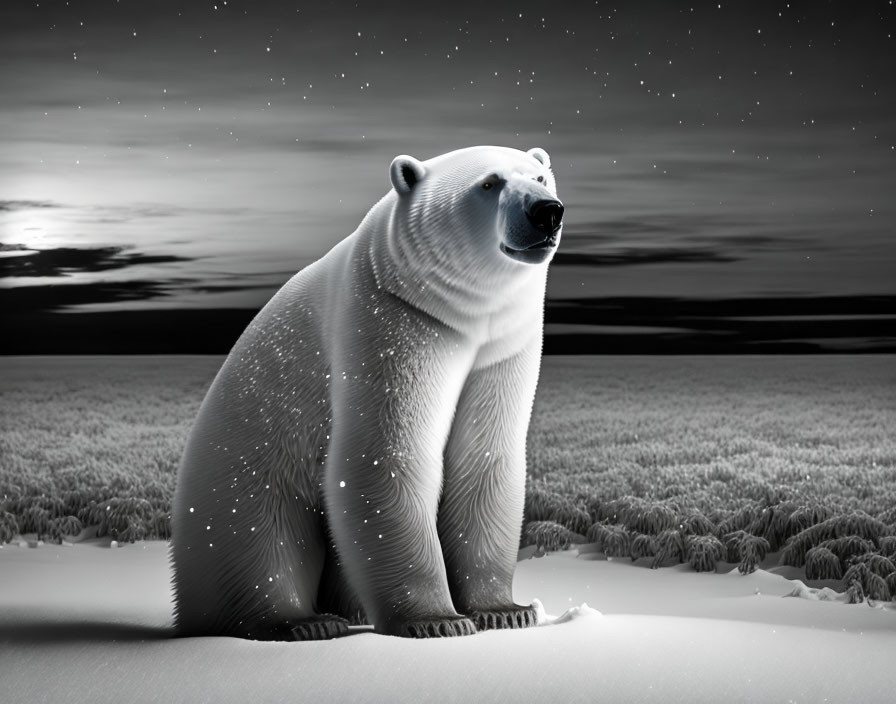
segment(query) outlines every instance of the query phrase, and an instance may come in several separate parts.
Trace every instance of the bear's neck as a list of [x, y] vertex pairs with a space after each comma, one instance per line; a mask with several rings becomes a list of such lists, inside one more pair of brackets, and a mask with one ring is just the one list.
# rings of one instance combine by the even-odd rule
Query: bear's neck
[[526, 310], [529, 316], [542, 316], [546, 283], [547, 267], [522, 265], [508, 260], [485, 258], [471, 265], [450, 257], [454, 253], [448, 248], [441, 251], [441, 256], [427, 249], [422, 235], [406, 222], [400, 225], [386, 202], [382, 202], [369, 213], [368, 218], [383, 219], [377, 226], [361, 228], [366, 240], [361, 245], [367, 249], [372, 272], [378, 286], [459, 331], [487, 334], [493, 326], [493, 318], [505, 312], [518, 317], [520, 310]]

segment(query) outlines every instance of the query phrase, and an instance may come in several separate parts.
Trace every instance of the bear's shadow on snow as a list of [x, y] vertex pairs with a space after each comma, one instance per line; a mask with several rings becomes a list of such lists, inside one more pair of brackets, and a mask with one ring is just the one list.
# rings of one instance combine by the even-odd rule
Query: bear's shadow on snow
[[[12, 644], [100, 642], [137, 642], [176, 639], [181, 637], [173, 625], [161, 626], [99, 620], [61, 620], [55, 621], [41, 617], [34, 619], [24, 618], [13, 623], [5, 623], [0, 619], [0, 643]], [[373, 626], [350, 626], [347, 634], [341, 637], [340, 640], [361, 634], [373, 632]]]
[[32, 622], [24, 618], [21, 622], [11, 623], [0, 623], [0, 642], [8, 644], [15, 643], [62, 643], [111, 641], [116, 642], [135, 642], [151, 640], [162, 640], [174, 638], [176, 634], [173, 626], [157, 626], [97, 620], [72, 621], [68, 620], [56, 622], [44, 619]]

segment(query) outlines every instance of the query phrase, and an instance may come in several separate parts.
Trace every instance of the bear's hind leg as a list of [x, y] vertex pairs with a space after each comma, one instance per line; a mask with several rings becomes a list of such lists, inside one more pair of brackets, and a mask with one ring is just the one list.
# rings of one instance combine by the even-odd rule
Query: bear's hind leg
[[316, 507], [305, 511], [285, 511], [282, 520], [274, 524], [294, 523], [285, 533], [295, 537], [289, 542], [273, 536], [267, 538], [275, 546], [277, 571], [272, 582], [269, 576], [267, 585], [262, 578], [261, 590], [256, 586], [256, 605], [253, 611], [255, 617], [246, 623], [249, 638], [257, 640], [280, 640], [289, 641], [322, 640], [345, 636], [348, 632], [349, 620], [336, 613], [326, 604], [320, 604], [318, 595], [325, 562], [324, 534]]
[[244, 488], [241, 495], [228, 491], [226, 486], [210, 495], [219, 499], [208, 500], [209, 492], [183, 491], [174, 508], [175, 531], [172, 547], [176, 601], [176, 618], [179, 634], [186, 636], [228, 636], [260, 640], [306, 640], [330, 638], [347, 633], [348, 622], [335, 615], [322, 614], [314, 607], [324, 562], [324, 541], [319, 509], [315, 500], [303, 498], [301, 492], [271, 484]]
[[368, 625], [369, 623], [360, 600], [349, 585], [344, 571], [339, 562], [335, 546], [329, 543], [326, 553], [323, 572], [317, 594], [316, 608], [320, 611], [336, 615], [346, 620], [352, 625]]
[[234, 627], [235, 635], [255, 640], [271, 641], [318, 640], [334, 638], [348, 634], [349, 621], [334, 613], [322, 612], [315, 604], [322, 559], [313, 554], [317, 550], [304, 550], [296, 545], [290, 550], [284, 545], [278, 545], [277, 558], [265, 572], [274, 572], [271, 576], [258, 578], [259, 584], [244, 592], [245, 597], [234, 602], [233, 612], [241, 614], [238, 625]]

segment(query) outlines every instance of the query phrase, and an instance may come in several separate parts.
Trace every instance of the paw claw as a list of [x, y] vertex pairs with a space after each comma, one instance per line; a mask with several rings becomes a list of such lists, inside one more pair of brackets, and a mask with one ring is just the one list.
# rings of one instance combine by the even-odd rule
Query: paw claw
[[479, 630], [506, 629], [521, 629], [537, 625], [536, 611], [533, 606], [514, 605], [494, 609], [470, 611], [468, 615], [474, 622]]
[[469, 619], [462, 616], [449, 616], [418, 619], [395, 624], [387, 627], [384, 632], [398, 636], [416, 638], [438, 638], [471, 635], [477, 632], [476, 625]]

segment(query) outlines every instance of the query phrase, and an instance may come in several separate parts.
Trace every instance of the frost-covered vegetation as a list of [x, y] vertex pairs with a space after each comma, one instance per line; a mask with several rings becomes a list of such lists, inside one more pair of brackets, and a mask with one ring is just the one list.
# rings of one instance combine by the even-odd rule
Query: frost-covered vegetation
[[696, 571], [714, 570], [719, 562], [735, 563], [743, 574], [754, 571], [772, 552], [774, 560], [805, 569], [809, 580], [838, 580], [856, 598], [896, 599], [896, 361], [892, 357], [618, 358], [546, 358], [529, 439], [530, 473], [523, 540], [543, 551], [587, 541], [610, 557], [648, 558], [652, 567], [688, 562]]
[[18, 533], [34, 533], [40, 539], [57, 541], [80, 533], [83, 528], [96, 527], [98, 533], [123, 541], [169, 537], [169, 514], [177, 465], [191, 422], [206, 390], [220, 365], [221, 359], [141, 357], [109, 358], [0, 358], [0, 542], [7, 542]]
[[[611, 557], [647, 560], [652, 567], [686, 562], [698, 571], [713, 571], [720, 562], [734, 563], [746, 574], [770, 559], [806, 569], [807, 579], [838, 580], [853, 600], [896, 598], [896, 365], [891, 357], [860, 357], [652, 358], [613, 357], [545, 358], [529, 439], [529, 478], [522, 543], [547, 552], [586, 542]], [[178, 458], [196, 410], [221, 361], [217, 358], [130, 358], [0, 359], [0, 543], [26, 532], [57, 542], [90, 526], [121, 541], [169, 536], [168, 514]]]

